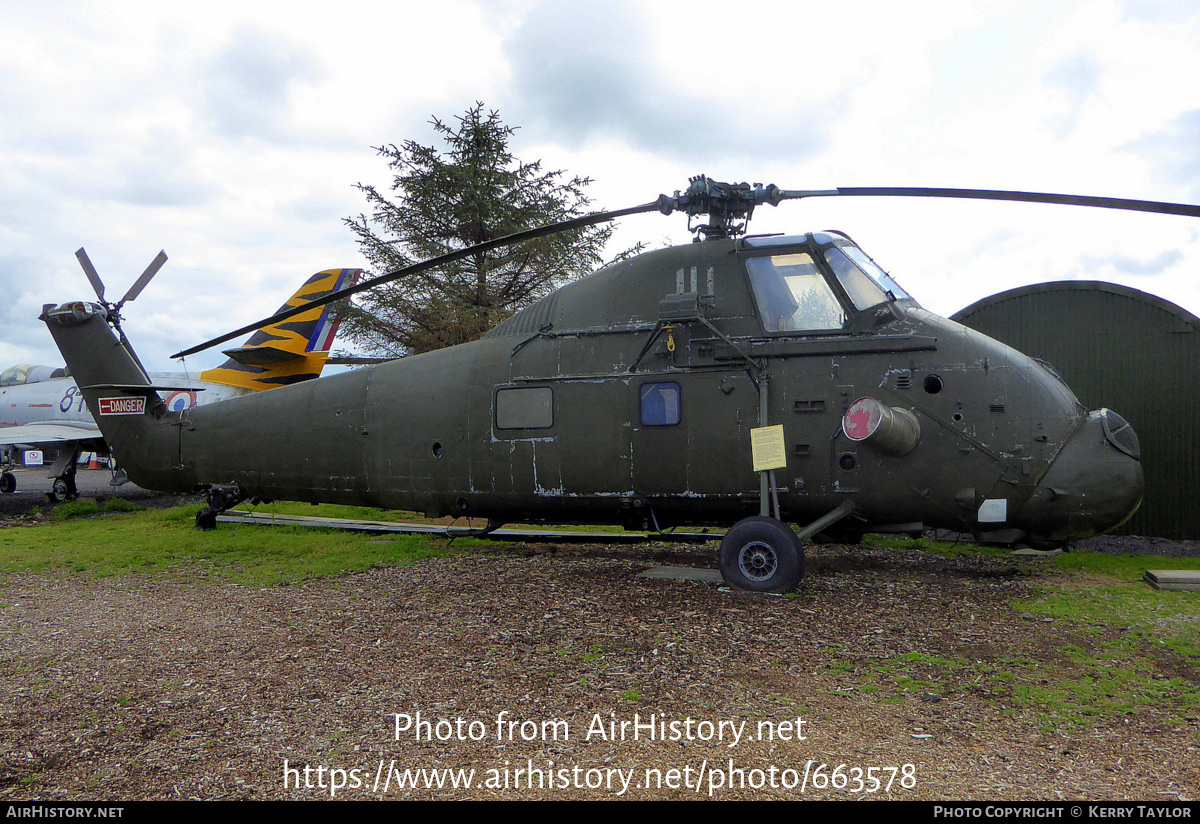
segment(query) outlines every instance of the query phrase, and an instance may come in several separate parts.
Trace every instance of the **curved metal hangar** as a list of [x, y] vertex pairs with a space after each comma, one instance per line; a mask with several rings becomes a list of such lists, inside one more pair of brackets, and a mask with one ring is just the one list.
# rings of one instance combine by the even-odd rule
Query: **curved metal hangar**
[[981, 300], [955, 314], [953, 319], [1052, 364], [1085, 403], [1120, 409], [1140, 435], [1144, 461], [1146, 491], [1144, 504], [1121, 530], [1141, 535], [1175, 538], [1200, 538], [1200, 509], [1194, 505], [1200, 497], [1200, 396], [1196, 377], [1200, 372], [1200, 318], [1177, 305], [1156, 296], [1118, 284], [1090, 281], [1062, 281], [1017, 288]]

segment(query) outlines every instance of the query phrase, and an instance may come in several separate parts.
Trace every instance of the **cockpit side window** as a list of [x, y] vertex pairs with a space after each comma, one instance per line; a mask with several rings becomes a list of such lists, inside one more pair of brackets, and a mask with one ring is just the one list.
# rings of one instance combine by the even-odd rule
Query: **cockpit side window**
[[827, 248], [824, 253], [827, 261], [854, 302], [857, 308], [861, 310], [882, 302], [890, 297], [896, 301], [911, 298], [898, 284], [860, 249], [852, 245]]
[[814, 331], [842, 329], [846, 321], [845, 313], [812, 256], [807, 251], [787, 254], [747, 258], [746, 264], [764, 326], [767, 332], [788, 331]]
[[888, 299], [886, 294], [870, 277], [851, 261], [842, 248], [832, 246], [823, 253], [826, 260], [855, 306], [860, 311], [884, 302]]

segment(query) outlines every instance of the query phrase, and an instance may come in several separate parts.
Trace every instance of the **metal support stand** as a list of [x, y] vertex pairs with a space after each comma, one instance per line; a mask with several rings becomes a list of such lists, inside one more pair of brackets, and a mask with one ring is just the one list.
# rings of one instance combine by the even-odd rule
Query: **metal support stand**
[[[776, 479], [774, 470], [760, 470], [760, 516], [772, 516], [777, 520], [781, 520]], [[768, 423], [768, 377], [764, 369], [760, 374], [758, 379], [759, 395], [759, 427], [766, 427]]]
[[798, 539], [804, 541], [827, 528], [853, 512], [856, 505], [851, 501], [847, 500], [830, 512], [810, 524], [798, 533]]
[[[773, 473], [764, 469], [760, 474], [760, 515], [765, 517], [770, 515], [770, 503], [771, 477]], [[764, 428], [767, 424], [768, 392], [768, 382], [765, 374], [760, 374], [758, 383], [759, 391], [759, 426]]]

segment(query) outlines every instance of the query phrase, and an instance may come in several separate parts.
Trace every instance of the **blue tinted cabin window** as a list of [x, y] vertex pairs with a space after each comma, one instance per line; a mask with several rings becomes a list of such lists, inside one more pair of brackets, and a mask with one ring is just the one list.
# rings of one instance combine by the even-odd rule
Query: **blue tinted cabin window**
[[644, 383], [640, 388], [640, 423], [645, 426], [673, 426], [679, 424], [681, 420], [680, 387], [678, 383], [672, 382]]

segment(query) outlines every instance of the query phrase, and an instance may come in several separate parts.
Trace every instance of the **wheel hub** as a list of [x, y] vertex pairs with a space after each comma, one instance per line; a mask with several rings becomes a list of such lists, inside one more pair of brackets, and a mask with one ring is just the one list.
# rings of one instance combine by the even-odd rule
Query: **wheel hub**
[[775, 573], [778, 567], [778, 557], [774, 549], [766, 543], [755, 541], [744, 545], [739, 553], [738, 560], [739, 569], [746, 578], [758, 582], [768, 581]]

